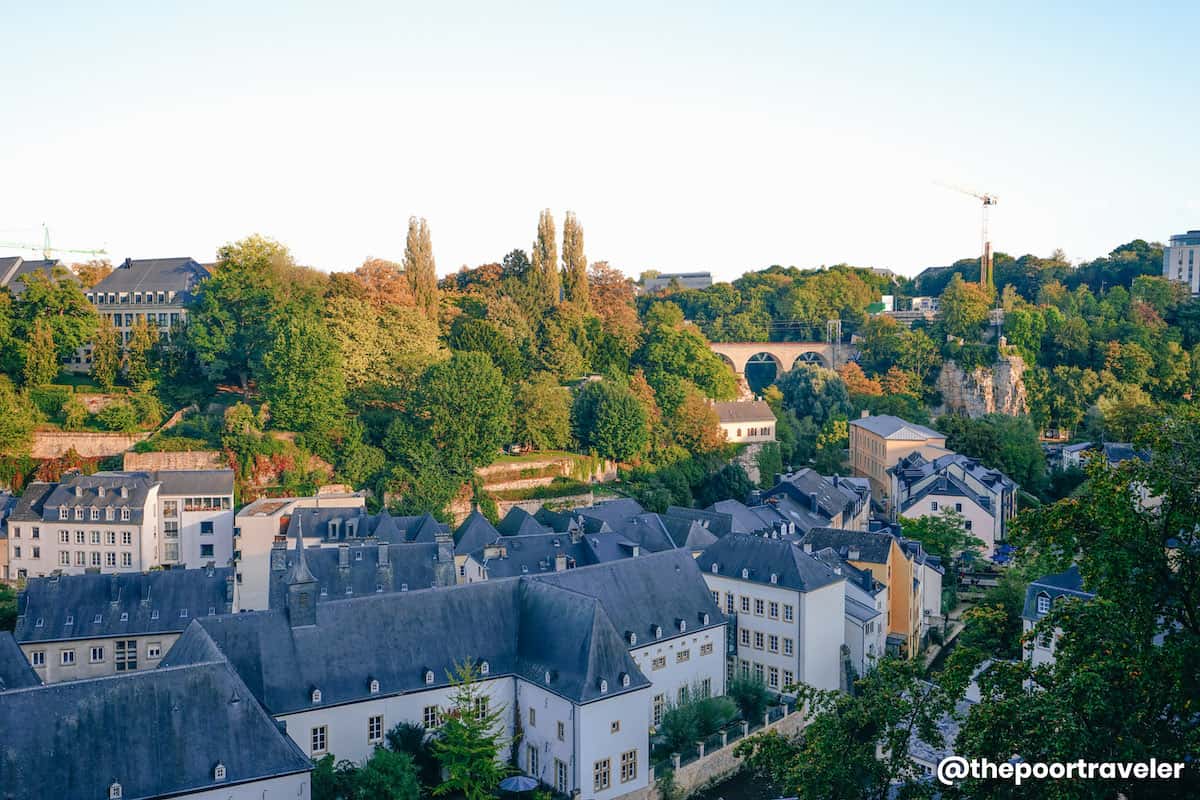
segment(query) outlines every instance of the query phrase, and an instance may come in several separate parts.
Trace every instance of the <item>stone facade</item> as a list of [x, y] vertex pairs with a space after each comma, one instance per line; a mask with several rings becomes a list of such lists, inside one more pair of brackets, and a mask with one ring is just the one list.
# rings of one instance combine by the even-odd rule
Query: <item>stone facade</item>
[[960, 414], [975, 418], [991, 413], [1021, 416], [1028, 412], [1026, 392], [1023, 377], [1026, 365], [1019, 355], [1003, 355], [990, 367], [978, 367], [966, 373], [954, 361], [946, 361], [938, 377], [935, 386], [943, 398], [938, 413]]

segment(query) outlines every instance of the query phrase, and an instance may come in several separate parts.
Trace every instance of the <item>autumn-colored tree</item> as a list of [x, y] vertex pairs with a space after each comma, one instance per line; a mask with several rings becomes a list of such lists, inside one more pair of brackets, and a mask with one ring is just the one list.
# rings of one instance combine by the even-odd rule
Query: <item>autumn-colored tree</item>
[[415, 304], [413, 290], [402, 264], [378, 258], [368, 258], [352, 274], [365, 290], [367, 299], [376, 307], [391, 306], [411, 306]]
[[404, 268], [412, 294], [416, 304], [428, 318], [436, 320], [438, 311], [438, 295], [436, 269], [432, 248], [430, 231], [426, 220], [422, 218], [410, 217], [404, 259]]
[[588, 285], [591, 308], [602, 321], [604, 330], [614, 336], [632, 351], [635, 347], [640, 333], [640, 326], [635, 305], [634, 283], [619, 270], [610, 266], [607, 261], [597, 261], [590, 265], [588, 271]]
[[78, 277], [83, 288], [90, 289], [110, 274], [114, 268], [107, 259], [99, 259], [70, 265], [71, 271]]
[[854, 362], [848, 362], [837, 369], [847, 387], [851, 395], [880, 396], [883, 392], [880, 382], [867, 377], [860, 366]]
[[584, 230], [573, 212], [567, 211], [564, 221], [562, 254], [563, 268], [562, 284], [565, 301], [584, 311], [590, 308], [587, 261], [584, 251]]
[[894, 394], [917, 395], [919, 391], [919, 383], [913, 375], [893, 365], [879, 381], [883, 392], [890, 395]]
[[672, 435], [676, 443], [692, 454], [708, 453], [720, 448], [725, 441], [716, 410], [708, 399], [690, 382], [685, 391], [684, 398], [672, 417], [670, 426]]
[[540, 304], [547, 308], [557, 305], [560, 299], [560, 278], [559, 274], [555, 224], [550, 209], [545, 209], [540, 213], [536, 240], [533, 245], [531, 269], [528, 276], [530, 285]]

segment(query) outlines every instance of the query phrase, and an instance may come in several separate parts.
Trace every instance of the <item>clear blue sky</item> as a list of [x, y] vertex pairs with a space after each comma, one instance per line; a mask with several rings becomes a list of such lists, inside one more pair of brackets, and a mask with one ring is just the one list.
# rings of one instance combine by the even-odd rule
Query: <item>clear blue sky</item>
[[859, 4], [836, 11], [800, 3], [593, 3], [590, 10], [546, 3], [373, 2], [29, 3], [1, 0], [0, 240], [39, 240], [43, 221], [60, 247], [106, 247], [111, 258], [189, 255], [208, 261], [221, 243], [258, 231], [288, 244], [301, 262], [327, 269], [351, 269], [369, 255], [399, 259], [409, 214], [429, 218], [440, 273], [494, 260], [534, 239], [538, 209], [575, 210], [585, 227], [587, 254], [628, 271], [710, 269], [723, 279], [774, 263], [813, 266], [843, 262], [914, 271], [978, 253], [977, 202], [934, 185], [936, 179], [996, 193], [992, 238], [999, 250], [1091, 258], [1133, 238], [1159, 239], [1200, 225], [1198, 4], [1099, 3], [1083, 10], [1032, 4]]

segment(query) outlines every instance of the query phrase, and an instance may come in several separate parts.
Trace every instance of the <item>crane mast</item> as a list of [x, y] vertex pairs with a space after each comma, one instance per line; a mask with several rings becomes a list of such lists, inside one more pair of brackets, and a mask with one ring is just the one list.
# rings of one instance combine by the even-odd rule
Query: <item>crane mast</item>
[[993, 257], [989, 231], [989, 212], [991, 207], [997, 204], [999, 198], [993, 194], [977, 192], [954, 185], [938, 182], [941, 186], [975, 198], [981, 202], [982, 208], [981, 231], [981, 240], [980, 285], [986, 288], [994, 288]]

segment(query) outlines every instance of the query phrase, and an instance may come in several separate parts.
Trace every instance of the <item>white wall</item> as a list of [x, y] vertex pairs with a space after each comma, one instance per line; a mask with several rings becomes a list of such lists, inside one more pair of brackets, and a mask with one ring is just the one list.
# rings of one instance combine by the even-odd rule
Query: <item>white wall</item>
[[[680, 635], [670, 636], [671, 631], [664, 629], [664, 638], [647, 643], [639, 638], [637, 645], [630, 648], [630, 653], [645, 676], [651, 681], [652, 685], [646, 696], [648, 725], [652, 724], [654, 697], [663, 694], [668, 705], [676, 704], [680, 687], [687, 687], [689, 691], [706, 679], [710, 680], [712, 697], [725, 694], [726, 660], [725, 656], [726, 628], [722, 625], [694, 633], [686, 632]], [[654, 658], [665, 658], [665, 665], [659, 669], [654, 669]], [[677, 661], [678, 653], [687, 651], [687, 661]], [[701, 654], [707, 646], [708, 654]]]
[[[175, 521], [179, 521], [179, 562], [188, 567], [197, 568], [212, 562], [217, 566], [226, 566], [233, 556], [233, 538], [234, 516], [232, 508], [232, 495], [228, 495], [231, 507], [226, 509], [187, 511], [184, 504], [185, 498], [181, 496], [160, 496], [159, 511], [161, 522], [166, 523], [164, 502], [175, 501], [179, 510]], [[201, 522], [213, 522], [213, 534], [201, 534]], [[201, 555], [201, 545], [213, 545], [212, 556]]]
[[[577, 783], [583, 798], [614, 798], [646, 787], [649, 764], [649, 690], [639, 690], [581, 706], [576, 717], [577, 728], [575, 734], [578, 744], [577, 768], [578, 772]], [[598, 791], [594, 790], [594, 765], [602, 759], [610, 759], [610, 784], [607, 790]], [[621, 755], [630, 751], [637, 752], [637, 773], [635, 778], [626, 782], [621, 781]], [[619, 730], [614, 732], [611, 725], [615, 721], [620, 721]]]
[[219, 787], [177, 796], [191, 800], [310, 800], [311, 796], [310, 772]]
[[[576, 708], [570, 701], [533, 683], [518, 679], [516, 683], [516, 712], [520, 718], [520, 725], [523, 736], [518, 761], [521, 770], [550, 786], [556, 786], [555, 759], [566, 766], [565, 784], [559, 790], [568, 794], [577, 787], [575, 775]], [[530, 769], [528, 750], [531, 745], [538, 750], [538, 763], [536, 773]], [[561, 722], [563, 735], [560, 739], [557, 733]], [[531, 725], [530, 709], [536, 713]]]
[[[970, 498], [959, 495], [946, 495], [930, 493], [902, 513], [905, 518], [916, 519], [928, 516], [938, 516], [947, 508], [957, 510], [958, 504], [963, 508], [959, 512], [966, 521], [970, 521], [971, 525], [969, 532], [984, 542], [984, 555], [990, 557], [994, 550], [999, 532], [1000, 521]], [[937, 510], [933, 510], [933, 503], [937, 503]]]
[[840, 685], [840, 649], [844, 638], [845, 584], [843, 580], [803, 594], [802, 611], [800, 615], [800, 672], [799, 679], [812, 686], [823, 689], [837, 689]]

